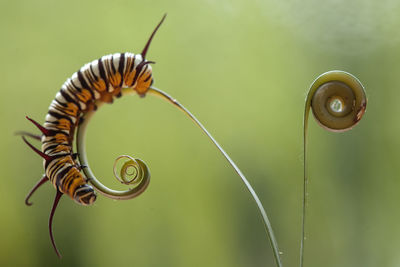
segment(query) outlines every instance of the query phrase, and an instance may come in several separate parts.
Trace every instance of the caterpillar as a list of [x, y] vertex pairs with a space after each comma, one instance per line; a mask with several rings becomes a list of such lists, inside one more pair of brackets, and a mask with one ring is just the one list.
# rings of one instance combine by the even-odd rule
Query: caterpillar
[[[93, 204], [96, 199], [96, 193], [81, 171], [83, 167], [77, 161], [77, 155], [73, 151], [74, 132], [82, 120], [82, 116], [89, 111], [97, 109], [96, 102], [112, 103], [114, 98], [118, 98], [122, 96], [121, 88], [130, 88], [137, 92], [140, 96], [144, 96], [153, 82], [152, 69], [150, 64], [155, 62], [146, 60], [146, 54], [153, 38], [166, 16], [165, 14], [153, 31], [141, 54], [125, 53], [120, 53], [104, 56], [85, 65], [63, 84], [50, 106], [43, 126], [31, 118], [26, 117], [41, 131], [42, 135], [38, 135], [22, 132], [24, 142], [44, 159], [44, 167], [45, 173], [29, 193], [25, 200], [26, 205], [31, 206], [29, 199], [36, 190], [47, 181], [51, 182], [57, 191], [49, 219], [49, 231], [52, 244], [58, 256], [61, 257], [54, 240], [52, 229], [52, 220], [61, 195], [66, 194], [77, 203], [85, 206]], [[41, 150], [37, 149], [24, 136], [30, 136], [42, 142]]]
[[[233, 161], [195, 116], [175, 99], [161, 90], [154, 87], [151, 64], [156, 62], [146, 60], [147, 51], [155, 34], [167, 16], [165, 14], [153, 31], [144, 48], [140, 54], [123, 53], [108, 55], [85, 65], [64, 83], [51, 104], [43, 126], [31, 118], [27, 117], [43, 134], [37, 135], [26, 132], [19, 132], [25, 143], [43, 158], [45, 172], [43, 176], [27, 195], [25, 202], [30, 207], [29, 199], [38, 188], [47, 181], [51, 181], [56, 190], [56, 194], [50, 214], [49, 221], [49, 232], [52, 245], [58, 257], [62, 257], [56, 246], [52, 230], [52, 220], [59, 201], [63, 194], [67, 195], [79, 204], [87, 206], [92, 204], [96, 199], [96, 191], [107, 197], [115, 199], [129, 199], [140, 195], [149, 184], [150, 174], [146, 165], [143, 161], [124, 155], [117, 158], [116, 162], [121, 158], [129, 159], [121, 169], [121, 176], [117, 177], [114, 163], [114, 174], [119, 181], [125, 184], [135, 184], [137, 186], [125, 191], [118, 191], [107, 188], [99, 182], [90, 169], [86, 156], [84, 141], [86, 127], [91, 117], [99, 106], [105, 103], [112, 103], [114, 99], [129, 94], [136, 93], [142, 97], [148, 94], [153, 94], [174, 105], [192, 120], [207, 136], [222, 154], [241, 179], [254, 200], [260, 214], [273, 251], [274, 258], [277, 266], [282, 267], [278, 245], [266, 212], [260, 200], [247, 179]], [[41, 151], [26, 140], [25, 136], [42, 141]], [[138, 171], [138, 176], [130, 180], [125, 179], [131, 173], [127, 170], [132, 166]], [[76, 130], [76, 139], [77, 153], [73, 152], [72, 145]]]

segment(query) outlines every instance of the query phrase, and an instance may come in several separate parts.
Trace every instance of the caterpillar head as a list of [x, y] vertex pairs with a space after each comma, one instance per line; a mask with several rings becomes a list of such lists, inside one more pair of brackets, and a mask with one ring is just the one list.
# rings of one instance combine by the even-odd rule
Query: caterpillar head
[[137, 71], [139, 71], [139, 75], [138, 75], [135, 89], [137, 93], [141, 96], [144, 96], [151, 85], [152, 85], [153, 81], [151, 63], [155, 62], [143, 60], [137, 67]]
[[96, 199], [96, 194], [94, 190], [91, 186], [87, 184], [83, 184], [76, 189], [74, 195], [74, 200], [78, 203], [86, 206], [89, 205], [93, 204]]

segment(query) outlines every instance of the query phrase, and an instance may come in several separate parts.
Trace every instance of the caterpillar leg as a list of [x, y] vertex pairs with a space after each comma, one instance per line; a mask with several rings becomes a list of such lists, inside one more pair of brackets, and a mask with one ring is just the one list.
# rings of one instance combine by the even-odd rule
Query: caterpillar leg
[[25, 199], [25, 204], [28, 206], [30, 206], [34, 203], [29, 202], [29, 200], [33, 193], [43, 184], [47, 181], [49, 180], [46, 175], [44, 175], [31, 190], [28, 194]]
[[23, 141], [34, 151], [43, 158], [47, 161], [48, 161], [52, 159], [52, 157], [44, 153], [36, 148], [31, 144], [28, 142], [24, 136], [22, 136]]
[[[87, 168], [87, 166], [85, 165], [81, 165], [78, 163], [77, 162], [76, 166], [78, 169], [80, 171], [85, 168]], [[78, 158], [79, 154], [79, 153], [72, 153], [71, 157], [72, 157], [75, 162]]]
[[52, 230], [52, 224], [53, 218], [55, 211], [60, 199], [63, 194], [59, 191], [57, 189], [57, 192], [54, 200], [52, 209], [50, 214], [49, 221], [49, 231], [52, 244], [55, 251], [58, 257], [60, 258], [62, 257], [55, 244], [55, 243]]
[[[79, 164], [76, 166], [79, 171], [81, 171], [86, 168], [88, 167], [85, 165], [79, 165]], [[90, 179], [86, 179], [87, 181]]]
[[42, 136], [40, 135], [33, 134], [25, 131], [17, 131], [19, 132], [15, 132], [15, 136], [16, 135], [28, 136], [32, 138], [40, 141]]

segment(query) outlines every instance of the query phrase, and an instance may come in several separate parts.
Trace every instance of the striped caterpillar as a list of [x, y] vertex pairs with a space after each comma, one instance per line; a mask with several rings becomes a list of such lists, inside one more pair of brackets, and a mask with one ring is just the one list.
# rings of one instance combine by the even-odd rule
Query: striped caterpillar
[[[281, 266], [279, 251], [269, 220], [260, 200], [244, 175], [228, 155], [199, 121], [183, 106], [175, 99], [159, 89], [152, 86], [153, 81], [151, 63], [155, 62], [145, 60], [147, 51], [155, 34], [165, 19], [165, 14], [153, 31], [141, 54], [123, 53], [105, 56], [85, 65], [69, 79], [64, 84], [51, 104], [43, 126], [31, 118], [26, 117], [41, 131], [42, 135], [37, 135], [25, 132], [20, 132], [25, 143], [44, 159], [45, 174], [27, 195], [25, 203], [30, 206], [29, 198], [41, 185], [50, 180], [57, 191], [49, 218], [49, 230], [51, 242], [56, 253], [60, 258], [61, 255], [56, 247], [52, 231], [52, 222], [55, 210], [62, 195], [66, 194], [78, 203], [84, 205], [90, 205], [97, 199], [94, 189], [105, 196], [116, 199], [129, 199], [139, 195], [148, 187], [150, 176], [147, 167], [143, 161], [126, 156], [121, 156], [116, 159], [129, 158], [130, 162], [124, 164], [121, 170], [126, 170], [131, 162], [137, 168], [140, 178], [136, 183], [136, 187], [126, 191], [117, 191], [106, 188], [96, 178], [91, 171], [86, 156], [84, 142], [84, 133], [89, 120], [97, 108], [103, 103], [112, 103], [114, 98], [129, 94], [136, 93], [141, 96], [148, 94], [153, 94], [171, 103], [188, 116], [210, 139], [234, 169], [241, 179], [252, 196], [262, 217], [265, 229], [271, 243], [277, 265]], [[26, 140], [25, 135], [42, 141], [42, 150], [37, 149]], [[78, 153], [74, 153], [72, 148], [75, 130]], [[126, 184], [130, 184], [125, 179], [116, 178]]]
[[52, 229], [52, 221], [55, 210], [62, 195], [67, 195], [81, 205], [91, 205], [96, 199], [96, 194], [92, 186], [87, 183], [87, 179], [80, 172], [83, 167], [76, 160], [78, 154], [74, 154], [72, 146], [74, 138], [74, 133], [84, 114], [96, 109], [98, 102], [112, 103], [114, 98], [122, 97], [122, 88], [130, 88], [143, 97], [153, 82], [151, 63], [155, 62], [145, 60], [147, 51], [154, 35], [165, 19], [165, 14], [147, 42], [141, 54], [122, 53], [104, 56], [99, 59], [85, 65], [63, 84], [50, 106], [43, 126], [31, 118], [27, 117], [41, 132], [41, 136], [21, 133], [42, 141], [41, 151], [36, 148], [23, 137], [25, 143], [44, 159], [45, 174], [27, 195], [25, 203], [30, 206], [29, 198], [39, 187], [47, 181], [51, 182], [57, 191], [49, 219], [49, 231], [52, 244], [58, 256], [61, 256], [55, 244]]

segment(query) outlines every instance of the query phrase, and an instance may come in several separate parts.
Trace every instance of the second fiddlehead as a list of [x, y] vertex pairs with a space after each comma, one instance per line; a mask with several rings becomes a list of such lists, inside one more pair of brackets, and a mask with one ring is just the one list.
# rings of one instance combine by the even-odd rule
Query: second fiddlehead
[[303, 124], [303, 148], [304, 154], [303, 199], [302, 232], [300, 250], [300, 267], [303, 267], [304, 257], [304, 249], [306, 234], [305, 228], [307, 200], [308, 190], [307, 191], [308, 181], [306, 166], [307, 164], [307, 132], [309, 112], [310, 107], [319, 125], [329, 131], [336, 132], [343, 132], [352, 129], [361, 119], [366, 109], [367, 100], [364, 88], [360, 81], [355, 77], [349, 73], [342, 71], [329, 71], [319, 76], [312, 84], [307, 95], [304, 113]]

